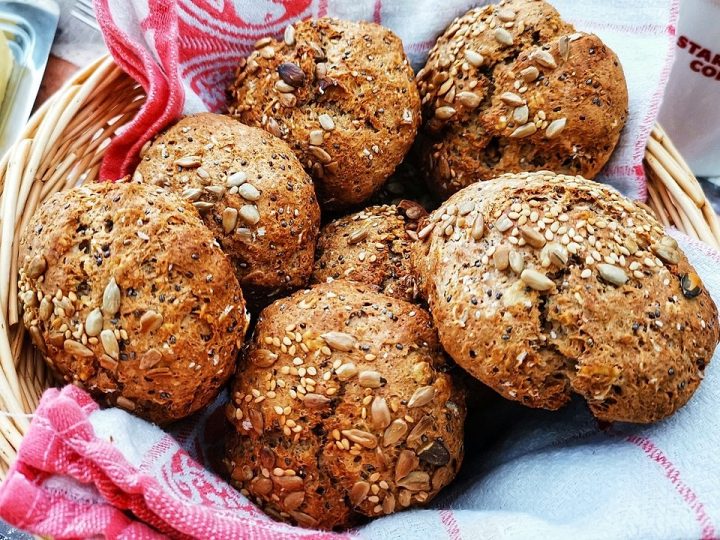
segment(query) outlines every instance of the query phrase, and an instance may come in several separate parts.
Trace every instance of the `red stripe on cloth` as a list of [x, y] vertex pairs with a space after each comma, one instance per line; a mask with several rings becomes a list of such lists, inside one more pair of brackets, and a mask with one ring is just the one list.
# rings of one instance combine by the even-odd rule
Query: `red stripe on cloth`
[[671, 34], [675, 31], [673, 24], [667, 25], [635, 24], [620, 24], [611, 22], [591, 20], [583, 20], [573, 19], [572, 22], [577, 28], [581, 28], [585, 31], [589, 31], [604, 30], [635, 35], [639, 34], [648, 35], [654, 35]]
[[625, 440], [631, 444], [640, 448], [649, 459], [654, 462], [665, 471], [665, 475], [672, 485], [675, 490], [690, 509], [701, 528], [703, 540], [711, 540], [716, 538], [716, 530], [709, 515], [705, 511], [706, 507], [692, 488], [681, 478], [681, 474], [678, 468], [667, 456], [653, 441], [646, 437], [638, 435], [626, 435]]
[[450, 540], [460, 540], [462, 537], [459, 526], [452, 510], [442, 510], [439, 512], [441, 521], [445, 527], [447, 533]]
[[382, 16], [381, 12], [382, 8], [382, 0], [376, 0], [374, 6], [373, 17], [373, 21], [377, 24], [382, 24]]
[[328, 9], [328, 0], [321, 0], [319, 1], [318, 12], [318, 17], [324, 17], [327, 15]]

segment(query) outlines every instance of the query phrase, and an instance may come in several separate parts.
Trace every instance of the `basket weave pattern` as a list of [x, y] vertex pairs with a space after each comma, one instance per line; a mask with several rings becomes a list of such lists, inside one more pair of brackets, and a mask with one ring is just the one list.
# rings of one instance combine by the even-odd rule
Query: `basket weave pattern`
[[[20, 234], [40, 204], [54, 193], [97, 178], [104, 149], [118, 130], [133, 118], [144, 102], [144, 91], [108, 57], [102, 57], [76, 75], [33, 115], [19, 140], [0, 162], [0, 480], [14, 460], [23, 436], [29, 427], [30, 415], [36, 408], [41, 394], [54, 381], [39, 352], [34, 349], [21, 323], [17, 297], [18, 246]], [[672, 226], [720, 250], [720, 228], [716, 217], [697, 180], [662, 129], [656, 126], [648, 143], [645, 160], [648, 183], [648, 204], [665, 226]]]

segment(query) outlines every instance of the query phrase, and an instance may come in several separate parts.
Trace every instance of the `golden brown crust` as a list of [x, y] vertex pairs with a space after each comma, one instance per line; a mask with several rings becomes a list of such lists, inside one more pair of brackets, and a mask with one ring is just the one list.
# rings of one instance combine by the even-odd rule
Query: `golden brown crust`
[[556, 409], [567, 403], [573, 391], [585, 397], [594, 415], [606, 421], [651, 422], [669, 415], [687, 402], [699, 384], [718, 341], [717, 308], [682, 252], [648, 211], [608, 187], [585, 179], [541, 172], [504, 175], [491, 182], [476, 183], [455, 194], [422, 224], [412, 257], [420, 291], [428, 300], [443, 346], [459, 365], [506, 397], [533, 407]]
[[445, 197], [477, 180], [488, 180], [507, 172], [542, 170], [594, 178], [609, 158], [618, 140], [627, 116], [628, 98], [623, 71], [616, 56], [597, 36], [574, 32], [573, 27], [562, 21], [555, 9], [546, 2], [531, 0], [506, 0], [498, 4], [472, 9], [453, 23], [432, 49], [426, 65], [417, 75], [425, 121], [419, 155], [429, 184], [439, 194]]
[[323, 227], [318, 240], [317, 256], [311, 281], [315, 284], [343, 279], [374, 285], [383, 293], [403, 300], [412, 301], [415, 296], [414, 279], [411, 274], [409, 261], [411, 244], [416, 238], [417, 220], [427, 214], [423, 207], [410, 201], [401, 201], [400, 206], [386, 205], [369, 207], [357, 213], [334, 220]]
[[444, 358], [428, 313], [413, 305], [375, 292], [368, 286], [345, 281], [322, 284], [277, 301], [263, 311], [239, 368], [226, 414], [235, 427], [228, 438], [226, 461], [233, 483], [273, 517], [308, 527], [327, 529], [349, 526], [362, 515], [378, 516], [427, 502], [454, 477], [462, 461], [463, 445], [464, 398], [445, 371]]
[[205, 113], [185, 117], [158, 137], [143, 155], [135, 178], [165, 187], [191, 201], [201, 213], [203, 219], [235, 266], [238, 278], [248, 301], [254, 309], [268, 304], [273, 298], [305, 285], [311, 273], [320, 215], [313, 184], [288, 146], [283, 142], [262, 130], [246, 126], [227, 116]]
[[239, 65], [236, 80], [230, 88], [230, 113], [249, 125], [261, 126], [289, 143], [316, 183], [323, 208], [336, 209], [361, 203], [369, 198], [402, 160], [413, 141], [420, 122], [420, 102], [412, 71], [399, 38], [389, 30], [372, 23], [323, 18], [300, 22], [286, 32], [286, 40], [263, 39], [258, 42], [256, 51]]
[[20, 247], [20, 298], [24, 308], [23, 320], [36, 346], [44, 353], [49, 364], [67, 381], [77, 383], [108, 404], [118, 405], [154, 422], [163, 423], [183, 418], [210, 402], [233, 371], [237, 348], [241, 345], [247, 321], [242, 293], [229, 263], [191, 205], [160, 188], [139, 184], [115, 183], [93, 183], [56, 194], [39, 208], [23, 234]]

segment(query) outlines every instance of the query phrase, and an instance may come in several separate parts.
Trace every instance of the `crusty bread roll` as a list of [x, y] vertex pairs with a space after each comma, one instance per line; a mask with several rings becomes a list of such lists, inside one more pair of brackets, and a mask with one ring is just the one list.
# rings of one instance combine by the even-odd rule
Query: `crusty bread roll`
[[382, 293], [411, 302], [415, 296], [414, 279], [410, 270], [410, 255], [411, 245], [417, 238], [416, 232], [417, 220], [428, 214], [420, 204], [405, 200], [398, 205], [385, 205], [369, 207], [359, 212], [334, 220], [323, 227], [318, 240], [317, 257], [312, 276], [312, 282], [319, 283], [342, 279], [375, 285]]
[[457, 474], [463, 454], [464, 397], [450, 378], [429, 314], [414, 305], [376, 292], [370, 287], [343, 280], [316, 286], [275, 302], [263, 311], [238, 369], [227, 414], [234, 427], [228, 435], [226, 459], [232, 483], [273, 517], [308, 527], [329, 529], [347, 527], [363, 516], [379, 516], [428, 502]]
[[256, 51], [240, 63], [235, 80], [230, 89], [229, 113], [249, 125], [260, 126], [286, 141], [293, 149], [315, 181], [322, 208], [336, 209], [358, 204], [366, 200], [376, 191], [402, 160], [414, 140], [420, 121], [420, 100], [412, 71], [399, 38], [388, 29], [373, 23], [324, 18], [299, 22], [287, 28], [283, 41], [266, 37], [256, 43]]
[[647, 423], [667, 417], [687, 402], [697, 388], [718, 341], [718, 316], [715, 304], [677, 244], [648, 211], [607, 186], [580, 178], [541, 172], [504, 175], [494, 181], [475, 183], [452, 196], [422, 225], [412, 258], [420, 291], [427, 299], [444, 348], [459, 365], [506, 397], [536, 408], [560, 409], [575, 392], [586, 399], [593, 414], [602, 420]]
[[624, 74], [617, 57], [597, 36], [578, 32], [562, 20], [554, 7], [541, 0], [506, 0], [497, 4], [472, 9], [452, 23], [430, 52], [426, 66], [418, 73], [417, 80], [423, 104], [423, 127], [419, 153], [428, 183], [443, 198], [476, 181], [490, 179], [507, 172], [542, 170], [594, 178], [610, 157], [627, 118], [628, 98]]
[[306, 284], [312, 270], [316, 240], [319, 228], [320, 214], [313, 184], [288, 146], [282, 141], [260, 129], [246, 126], [229, 117], [216, 114], [206, 113], [185, 117], [160, 135], [144, 153], [136, 174], [135, 179], [165, 187], [193, 203], [234, 265], [241, 285], [251, 308], [255, 310], [271, 302], [275, 298]]
[[234, 370], [236, 355], [248, 323], [242, 293], [231, 265], [191, 204], [157, 187], [132, 183], [91, 183], [53, 195], [38, 209], [21, 237], [19, 293], [24, 312], [23, 321], [33, 341], [61, 377], [84, 388], [105, 403], [117, 405], [154, 422], [165, 423], [185, 417], [209, 403]]

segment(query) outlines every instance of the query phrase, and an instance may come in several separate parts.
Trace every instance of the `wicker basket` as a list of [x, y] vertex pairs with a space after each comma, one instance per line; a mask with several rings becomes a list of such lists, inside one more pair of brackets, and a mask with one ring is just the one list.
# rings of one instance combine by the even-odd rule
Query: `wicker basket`
[[[96, 179], [105, 147], [118, 129], [132, 119], [145, 100], [143, 90], [108, 57], [103, 57], [79, 73], [39, 109], [30, 120], [21, 138], [0, 162], [0, 232], [0, 412], [0, 447], [0, 478], [4, 477], [15, 456], [43, 390], [54, 382], [44, 362], [25, 335], [20, 319], [17, 297], [18, 237], [36, 208], [52, 193]], [[720, 249], [720, 228], [717, 219], [698, 182], [661, 128], [657, 126], [653, 131], [646, 150], [645, 160], [649, 183], [649, 206], [666, 226], [673, 226]]]

